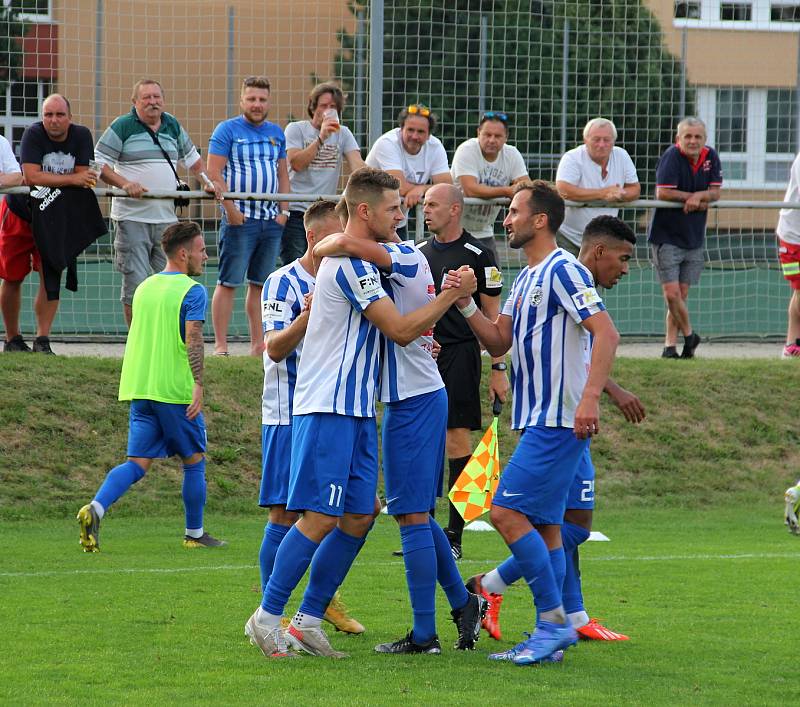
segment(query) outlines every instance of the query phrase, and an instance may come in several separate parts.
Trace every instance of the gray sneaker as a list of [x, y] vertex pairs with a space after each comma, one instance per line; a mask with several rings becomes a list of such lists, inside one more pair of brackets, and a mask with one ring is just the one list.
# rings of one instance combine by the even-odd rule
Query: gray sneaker
[[88, 553], [99, 552], [99, 531], [100, 519], [92, 504], [87, 504], [80, 509], [77, 515], [77, 519], [79, 523], [80, 533], [79, 541], [84, 551]]
[[300, 629], [291, 624], [286, 631], [286, 640], [290, 646], [297, 650], [301, 650], [311, 655], [324, 657], [339, 658], [347, 658], [349, 654], [334, 650], [330, 644], [326, 633], [320, 628], [310, 628]]
[[285, 630], [281, 627], [266, 627], [259, 624], [256, 620], [256, 616], [258, 609], [246, 622], [244, 630], [245, 634], [250, 640], [251, 644], [256, 645], [267, 658], [297, 658], [298, 654], [289, 649], [285, 636]]
[[205, 531], [202, 536], [198, 538], [194, 538], [187, 535], [184, 536], [183, 547], [188, 549], [207, 548], [223, 547], [227, 545], [226, 541], [215, 538]]

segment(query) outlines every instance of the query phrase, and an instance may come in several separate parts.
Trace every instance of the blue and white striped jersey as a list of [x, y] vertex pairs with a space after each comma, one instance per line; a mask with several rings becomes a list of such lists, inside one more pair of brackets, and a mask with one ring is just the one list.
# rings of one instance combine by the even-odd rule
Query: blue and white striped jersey
[[380, 369], [380, 332], [362, 313], [368, 305], [386, 296], [376, 265], [355, 258], [337, 257], [324, 259], [317, 273], [314, 297], [296, 382], [293, 415], [323, 412], [359, 417], [375, 417], [375, 398]]
[[[296, 260], [270, 274], [262, 289], [262, 321], [264, 333], [271, 331], [280, 331], [289, 326], [299, 315], [303, 309], [304, 295], [314, 291], [315, 279]], [[265, 351], [263, 355], [264, 378], [262, 398], [262, 424], [271, 425], [290, 425], [292, 421], [292, 409], [298, 366], [303, 346], [302, 339], [296, 349], [278, 364], [272, 361]]]
[[[380, 401], [385, 402], [395, 402], [440, 389], [444, 386], [435, 361], [432, 357], [433, 329], [429, 329], [404, 348], [382, 335], [382, 359]], [[427, 259], [411, 240], [400, 244], [388, 243], [383, 244], [391, 256], [393, 263], [391, 273], [382, 273], [384, 288], [400, 313], [405, 315], [427, 304], [435, 298], [435, 288]]]
[[539, 264], [522, 270], [515, 280], [501, 314], [511, 317], [513, 329], [511, 390], [513, 395], [512, 428], [517, 429], [534, 426], [559, 427], [573, 427], [575, 410], [582, 396], [588, 375], [591, 354], [590, 334], [580, 323], [594, 314], [605, 310], [605, 306], [596, 291], [591, 273], [564, 249], [556, 249]]
[[[276, 124], [266, 121], [260, 125], [254, 125], [241, 116], [224, 121], [217, 125], [209, 141], [209, 153], [227, 158], [223, 176], [230, 190], [235, 192], [280, 193], [277, 170], [278, 160], [286, 158], [285, 137], [282, 129]], [[278, 214], [279, 202], [236, 200], [235, 205], [247, 218], [263, 220], [273, 219]]]

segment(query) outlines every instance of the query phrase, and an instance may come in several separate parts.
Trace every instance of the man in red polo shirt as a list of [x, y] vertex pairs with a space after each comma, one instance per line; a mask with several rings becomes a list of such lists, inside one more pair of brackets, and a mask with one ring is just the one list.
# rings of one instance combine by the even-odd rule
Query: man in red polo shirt
[[[699, 118], [687, 117], [677, 125], [677, 141], [662, 154], [656, 169], [656, 199], [683, 203], [683, 209], [655, 209], [648, 235], [654, 265], [658, 273], [667, 307], [665, 346], [662, 354], [662, 358], [692, 358], [701, 338], [692, 328], [687, 305], [689, 287], [698, 284], [704, 264], [704, 243], [708, 204], [719, 199], [722, 182], [721, 162], [714, 149], [706, 145], [706, 126]], [[684, 335], [684, 344], [681, 354], [677, 354], [677, 337], [679, 331]]]

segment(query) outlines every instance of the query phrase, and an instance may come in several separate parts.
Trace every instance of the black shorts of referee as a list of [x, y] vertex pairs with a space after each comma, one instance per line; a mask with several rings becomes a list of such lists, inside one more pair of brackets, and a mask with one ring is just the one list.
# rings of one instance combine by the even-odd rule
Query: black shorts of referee
[[463, 428], [478, 430], [482, 428], [481, 417], [480, 383], [481, 375], [481, 355], [479, 343], [475, 338], [467, 341], [443, 345], [436, 361], [448, 395], [448, 429]]

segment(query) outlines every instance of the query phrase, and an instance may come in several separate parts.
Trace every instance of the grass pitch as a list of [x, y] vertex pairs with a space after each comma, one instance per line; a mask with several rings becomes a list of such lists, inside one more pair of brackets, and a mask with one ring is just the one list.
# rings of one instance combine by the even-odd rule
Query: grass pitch
[[[625, 643], [583, 643], [567, 652], [564, 664], [527, 668], [488, 662], [487, 653], [513, 645], [533, 624], [530, 595], [524, 584], [511, 587], [501, 612], [504, 641], [495, 642], [483, 633], [475, 652], [463, 653], [451, 649], [455, 633], [443, 595], [439, 595], [437, 622], [444, 649], [441, 656], [383, 656], [372, 653], [375, 643], [399, 638], [411, 624], [402, 560], [391, 556], [400, 539], [393, 521], [382, 515], [342, 589], [352, 613], [368, 627], [360, 638], [331, 633], [333, 646], [353, 656], [343, 661], [307, 657], [294, 661], [267, 660], [243, 635], [243, 624], [259, 602], [257, 554], [265, 518], [256, 510], [248, 517], [208, 516], [206, 526], [231, 544], [215, 552], [181, 548], [182, 519], [107, 517], [101, 528], [101, 554], [85, 555], [78, 546], [76, 522], [65, 518], [0, 523], [3, 542], [0, 552], [0, 622], [5, 650], [0, 666], [0, 703], [164, 704], [420, 705], [707, 704], [781, 704], [792, 691], [796, 648], [791, 621], [796, 604], [796, 569], [800, 554], [800, 538], [790, 536], [780, 525], [780, 507], [760, 505], [713, 508], [703, 512], [669, 509], [599, 509], [595, 525], [612, 539], [609, 543], [586, 542], [581, 553], [588, 612], [633, 638]], [[506, 554], [497, 533], [467, 533], [460, 570], [465, 577], [490, 568]], [[295, 610], [301, 597], [298, 589], [287, 610]]]

